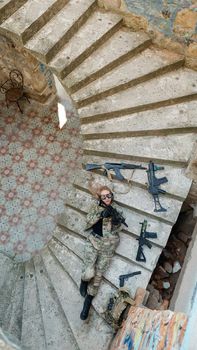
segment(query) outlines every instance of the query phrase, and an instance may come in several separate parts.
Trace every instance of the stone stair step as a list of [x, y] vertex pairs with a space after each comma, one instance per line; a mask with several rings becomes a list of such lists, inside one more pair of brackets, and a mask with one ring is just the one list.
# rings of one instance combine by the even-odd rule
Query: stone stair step
[[129, 137], [123, 137], [116, 139], [117, 138], [108, 140], [104, 136], [104, 138], [97, 140], [84, 140], [83, 145], [84, 154], [94, 155], [98, 155], [101, 157], [108, 157], [123, 158], [128, 160], [132, 160], [147, 161], [152, 160], [155, 162], [161, 162], [167, 164], [174, 164], [178, 166], [186, 166], [189, 160], [192, 149], [196, 140], [196, 134], [194, 131], [193, 133], [183, 134], [175, 134], [163, 136], [151, 136]]
[[90, 104], [77, 110], [81, 119], [81, 123], [85, 123], [96, 122], [100, 120], [108, 119], [122, 116], [137, 112], [158, 108], [164, 106], [172, 105], [183, 102], [197, 99], [197, 72], [186, 68], [181, 68], [175, 71], [167, 73], [164, 75], [154, 78], [135, 87], [129, 88], [126, 90], [115, 94], [106, 98]]
[[7, 274], [2, 277], [4, 277], [2, 285], [0, 289], [0, 328], [3, 324], [5, 315], [7, 312], [9, 307], [10, 301], [10, 300], [13, 296], [15, 289], [15, 284], [17, 280], [19, 269], [19, 265], [17, 264], [12, 264], [11, 268], [9, 270], [5, 269], [7, 270]]
[[[122, 257], [125, 258], [138, 267], [135, 268], [141, 269], [141, 267], [148, 270], [152, 271], [161, 252], [161, 248], [154, 245], [154, 241], [151, 250], [144, 246], [144, 252], [147, 259], [146, 263], [136, 261], [136, 257], [138, 246], [138, 242], [135, 237], [129, 235], [122, 231], [120, 234], [120, 243], [116, 250], [116, 258]], [[71, 243], [67, 235], [67, 244], [68, 248], [72, 250], [82, 258], [84, 256], [80, 253], [83, 251], [78, 242], [81, 240], [82, 244], [84, 244], [84, 240], [87, 236], [87, 232], [84, 232], [85, 222], [85, 216], [80, 213], [75, 211], [73, 208], [67, 207], [65, 214], [62, 214], [63, 220], [59, 221], [69, 230], [73, 229], [71, 230], [81, 236], [75, 237], [71, 235]], [[141, 227], [138, 222], [138, 236], [140, 233], [140, 229]], [[78, 222], [75, 221], [76, 216], [78, 216]], [[71, 218], [73, 214], [73, 219]]]
[[62, 350], [66, 349], [73, 350], [77, 350], [79, 349], [65, 316], [64, 312], [59, 302], [58, 297], [52, 285], [48, 275], [41, 257], [37, 255], [33, 258], [36, 275], [36, 279], [38, 287], [38, 291], [41, 308], [46, 340], [47, 349], [57, 349]]
[[94, 52], [80, 65], [72, 72], [65, 78], [64, 83], [71, 92], [74, 92], [106, 73], [110, 70], [126, 61], [138, 53], [150, 46], [151, 42], [149, 38], [145, 33], [137, 32], [133, 32], [126, 28], [127, 27], [123, 27], [110, 38]]
[[4, 316], [4, 320], [2, 328], [6, 330], [8, 333], [13, 335], [18, 339], [20, 340], [21, 338], [22, 321], [23, 305], [24, 288], [24, 284], [25, 272], [24, 265], [23, 263], [19, 265], [19, 269], [17, 278], [13, 292], [13, 294], [11, 297], [9, 306], [7, 311], [5, 315]]
[[28, 0], [1, 0], [0, 5], [0, 24], [13, 14], [19, 8], [24, 5], [27, 1]]
[[93, 12], [84, 25], [80, 29], [71, 39], [64, 47], [54, 58], [49, 65], [53, 71], [61, 77], [62, 79], [73, 70], [96, 49], [112, 35], [117, 31], [120, 26], [121, 22], [121, 16], [111, 13], [107, 13], [98, 9], [97, 11]]
[[74, 282], [60, 265], [54, 258], [48, 250], [46, 249], [42, 256], [45, 264], [46, 269], [58, 296], [63, 309], [79, 347], [80, 350], [92, 350], [95, 346], [95, 338], [96, 340], [98, 350], [103, 350], [107, 349], [110, 343], [112, 336], [112, 332], [110, 328], [103, 319], [100, 318], [97, 313], [93, 312], [90, 316], [91, 322], [84, 322], [80, 320], [79, 316], [82, 309], [83, 301], [84, 300], [80, 295], [78, 291]]
[[34, 0], [29, 0], [21, 7], [0, 26], [0, 33], [8, 35], [12, 38], [19, 41], [20, 43], [24, 44], [37, 32], [69, 1], [67, 0], [47, 0], [38, 2]]
[[152, 110], [148, 110], [116, 118], [115, 122], [111, 119], [88, 124], [82, 124], [81, 128], [81, 132], [84, 139], [115, 138], [124, 137], [156, 135], [164, 134], [163, 135], [174, 133], [187, 133], [197, 129], [197, 117], [195, 111], [197, 107], [197, 101], [192, 101], [190, 102], [177, 104], [172, 106], [158, 108]]
[[[95, 200], [91, 195], [79, 189], [76, 189], [71, 192], [66, 201], [65, 205], [71, 208], [77, 210], [83, 214], [87, 214], [91, 205]], [[171, 230], [171, 226], [151, 217], [147, 217], [147, 212], [146, 214], [146, 218], [148, 221], [148, 230], [152, 232], [157, 232], [158, 236], [157, 240], [150, 239], [154, 245], [155, 243], [161, 247], [165, 247], [169, 235]], [[123, 227], [124, 232], [126, 232], [135, 236], [135, 238], [139, 237], [140, 233], [140, 227], [141, 229], [140, 223], [145, 219], [145, 215], [134, 211], [134, 210], [124, 207], [124, 213], [126, 220], [126, 224], [127, 222], [129, 228]], [[61, 224], [66, 226], [66, 221], [64, 225], [64, 219]], [[115, 192], [115, 198], [118, 196]]]
[[[151, 250], [144, 246], [144, 251], [147, 258], [146, 264], [142, 262], [137, 262], [136, 257], [138, 246], [138, 242], [136, 239], [140, 234], [141, 226], [139, 221], [135, 223], [137, 233], [137, 237], [131, 236], [124, 225], [120, 234], [120, 243], [116, 249], [116, 253], [122, 257], [132, 261], [136, 264], [150, 270], [153, 270], [157, 259], [161, 252], [161, 247], [155, 246], [155, 244], [158, 244], [157, 239], [152, 240], [153, 245]], [[74, 204], [71, 207], [69, 201], [66, 202], [66, 206], [68, 203], [65, 214], [61, 214], [60, 218], [66, 216], [62, 224], [66, 221], [65, 226], [67, 228], [86, 238], [88, 233], [83, 230], [86, 224], [85, 216], [83, 213], [76, 211], [74, 205], [77, 201], [82, 204], [81, 208], [87, 213], [90, 207], [95, 201], [90, 198], [88, 207], [86, 205], [86, 212], [83, 203], [83, 199], [87, 201], [87, 197], [84, 196], [82, 191], [77, 191], [77, 195], [73, 191], [73, 195], [76, 199], [75, 203], [70, 202]], [[128, 217], [126, 217], [125, 213], [123, 208], [123, 214], [126, 219], [127, 225], [129, 222]], [[76, 222], [76, 216], [78, 216], [78, 220]], [[130, 226], [130, 230], [134, 229]], [[158, 236], [160, 234], [158, 231]]]
[[13, 267], [15, 263], [14, 262], [11, 258], [4, 254], [5, 253], [0, 252], [0, 277], [1, 275], [0, 282], [0, 289], [1, 289], [3, 285], [6, 280], [6, 279]]
[[[165, 165], [164, 170], [156, 172], [156, 177], [160, 178], [166, 176], [169, 181], [161, 186], [167, 193], [174, 197], [178, 199], [183, 200], [187, 197], [189, 189], [191, 185], [191, 180], [185, 176], [185, 172], [186, 168], [182, 167], [177, 167]], [[147, 174], [146, 170], [137, 170], [139, 169], [131, 170], [121, 170], [121, 174], [128, 180], [129, 180], [132, 187], [132, 184], [143, 188], [147, 188]], [[84, 155], [83, 160], [84, 168], [87, 163], [104, 164], [104, 162], [117, 163], [117, 159], [110, 157], [104, 160], [103, 157], [91, 155]], [[128, 187], [127, 183], [120, 181], [114, 179], [114, 183], [118, 192], [118, 186], [123, 187]], [[132, 161], [127, 164], [141, 165], [144, 167], [148, 168], [148, 163], [136, 161]], [[96, 171], [86, 172], [89, 179], [94, 173], [96, 174], [98, 173], [104, 176], [103, 174], [103, 170], [94, 170]], [[120, 163], [125, 163], [125, 160], [120, 158], [118, 161]], [[156, 163], [157, 166], [162, 166], [162, 164]], [[112, 174], [116, 174], [113, 171]]]
[[[73, 235], [69, 234], [66, 230], [60, 227], [56, 227], [54, 234], [55, 240], [53, 239], [49, 244], [49, 248], [53, 253], [59, 261], [64, 269], [74, 281], [79, 289], [81, 278], [81, 274], [83, 263], [82, 261], [75, 251], [73, 252], [69, 248], [69, 244], [67, 244], [66, 239], [72, 240]], [[105, 281], [102, 281], [99, 291], [97, 295], [93, 301], [93, 305], [96, 311], [103, 317], [102, 313], [103, 314], [106, 310], [109, 300], [110, 295], [116, 291], [116, 288], [113, 287]]]
[[[118, 193], [116, 196], [116, 202], [121, 206], [129, 208], [148, 216], [152, 216], [155, 220], [156, 218], [163, 222], [171, 225], [175, 223], [181, 207], [182, 202], [170, 197], [166, 195], [160, 196], [160, 200], [163, 207], [167, 209], [167, 212], [154, 212], [154, 203], [152, 197], [147, 190], [134, 186], [133, 185], [128, 193]], [[89, 178], [88, 178], [85, 170], [81, 170], [79, 174], [74, 183], [75, 186], [80, 189], [89, 192]], [[110, 187], [112, 186], [112, 183], [107, 179], [108, 178], [98, 174], [92, 174], [94, 180], [96, 177], [96, 182], [100, 184], [105, 184]]]
[[[141, 275], [136, 276], [128, 280], [125, 284], [129, 290], [133, 298], [138, 287], [146, 288], [146, 287], [152, 273], [145, 268], [146, 267], [139, 266], [133, 262], [127, 261], [116, 255], [112, 259], [109, 267], [104, 276], [107, 281], [115, 287], [119, 289], [119, 275], [124, 274], [131, 272], [137, 271], [141, 271]], [[70, 234], [70, 238], [67, 234], [67, 240], [64, 244], [82, 260], [83, 259], [83, 255], [85, 240], [81, 237]]]
[[33, 350], [37, 349], [38, 350], [43, 350], [47, 349], [45, 338], [44, 326], [43, 323], [41, 310], [39, 300], [38, 292], [37, 288], [35, 270], [32, 258], [31, 260], [25, 263], [25, 275], [24, 298], [23, 308], [22, 329], [22, 333], [21, 338], [22, 344], [25, 349]]
[[78, 107], [82, 107], [86, 105], [99, 100], [103, 98], [124, 90], [139, 84], [156, 77], [160, 75], [181, 67], [184, 63], [184, 59], [180, 55], [174, 54], [169, 54], [169, 51], [162, 50], [156, 49], [153, 47], [147, 49], [141, 53], [136, 57], [132, 58], [126, 62], [115, 68], [111, 71], [86, 86], [73, 94], [72, 97], [77, 104]]
[[66, 6], [61, 10], [30, 40], [28, 42], [25, 46], [28, 49], [41, 60], [47, 63], [51, 60], [64, 45], [70, 40], [72, 36], [87, 19], [87, 18], [93, 10], [95, 8], [96, 2], [95, 0], [87, 0], [84, 2], [80, 2], [80, 4], [78, 0], [70, 0]]

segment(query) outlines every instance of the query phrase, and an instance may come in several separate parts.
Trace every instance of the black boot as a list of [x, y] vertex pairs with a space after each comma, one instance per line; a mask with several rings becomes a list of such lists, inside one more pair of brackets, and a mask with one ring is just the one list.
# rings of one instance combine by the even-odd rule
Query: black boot
[[93, 298], [95, 297], [91, 295], [89, 295], [87, 294], [85, 299], [83, 309], [80, 315], [80, 319], [82, 320], [86, 320], [88, 317], [89, 312]]
[[80, 292], [81, 296], [85, 297], [87, 293], [88, 281], [81, 280], [80, 288]]

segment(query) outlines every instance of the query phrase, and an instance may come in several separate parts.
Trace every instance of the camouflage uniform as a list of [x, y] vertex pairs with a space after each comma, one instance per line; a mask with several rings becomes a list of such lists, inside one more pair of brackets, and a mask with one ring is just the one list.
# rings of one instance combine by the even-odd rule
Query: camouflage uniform
[[[112, 225], [111, 217], [103, 218], [102, 225], [102, 231], [103, 237], [98, 235], [94, 236], [90, 233], [88, 235], [84, 251], [84, 267], [82, 273], [82, 280], [91, 282], [88, 285], [88, 294], [95, 296], [97, 294], [99, 286], [101, 282], [102, 276], [109, 266], [110, 262], [119, 243], [119, 233], [121, 229], [121, 224], [116, 225]], [[100, 214], [105, 209], [97, 204], [94, 204], [91, 208], [87, 216], [87, 221], [86, 230], [89, 230], [101, 218]], [[122, 215], [122, 212], [118, 206], [113, 203], [111, 206], [117, 209]]]

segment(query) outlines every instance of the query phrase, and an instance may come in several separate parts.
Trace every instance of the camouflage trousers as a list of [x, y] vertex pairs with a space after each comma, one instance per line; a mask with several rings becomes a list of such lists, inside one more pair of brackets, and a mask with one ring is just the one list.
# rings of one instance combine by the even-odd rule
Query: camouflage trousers
[[90, 281], [88, 285], [88, 294], [95, 296], [97, 294], [99, 286], [102, 280], [102, 276], [109, 266], [110, 262], [119, 243], [119, 238], [118, 234], [112, 235], [109, 237], [103, 237], [97, 238], [90, 234], [87, 239], [85, 246], [84, 253], [84, 265], [81, 278], [85, 281]]

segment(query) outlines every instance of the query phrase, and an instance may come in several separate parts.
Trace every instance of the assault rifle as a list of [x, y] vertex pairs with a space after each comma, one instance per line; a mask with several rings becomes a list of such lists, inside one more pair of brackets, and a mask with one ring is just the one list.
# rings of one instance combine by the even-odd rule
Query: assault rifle
[[137, 275], [141, 274], [141, 271], [135, 271], [137, 272], [129, 273], [124, 275], [120, 275], [119, 278], [120, 283], [120, 287], [123, 287], [124, 285], [124, 281], [129, 279], [129, 278], [134, 276]]
[[103, 164], [100, 164], [92, 163], [86, 164], [86, 170], [88, 171], [98, 169], [103, 169], [104, 171], [104, 175], [109, 177], [111, 180], [111, 176], [109, 172], [111, 170], [113, 170], [115, 173], [115, 178], [122, 181], [123, 180], [125, 180], [124, 176], [121, 174], [120, 170], [125, 169], [148, 169], [140, 165], [131, 164], [123, 163], [111, 163], [107, 162]]
[[122, 224], [126, 226], [127, 228], [128, 226], [125, 221], [125, 218], [115, 209], [117, 208], [114, 208], [110, 205], [107, 206], [103, 205], [102, 205], [105, 209], [110, 215], [112, 218], [112, 224], [114, 223], [115, 225], [120, 224]]
[[146, 258], [143, 251], [143, 246], [146, 245], [150, 250], [152, 246], [152, 245], [148, 239], [149, 238], [157, 238], [157, 233], [153, 232], [148, 232], [146, 231], [147, 225], [147, 220], [143, 220], [145, 221], [143, 223], [139, 223], [142, 225], [141, 230], [140, 237], [136, 239], [139, 241], [139, 245], [136, 257], [136, 261], [145, 262], [146, 262]]
[[155, 172], [159, 170], [163, 170], [165, 168], [156, 165], [151, 161], [150, 160], [148, 167], [147, 173], [148, 179], [148, 185], [149, 183], [148, 190], [150, 194], [152, 194], [154, 201], [155, 207], [154, 211], [157, 212], [165, 212], [168, 210], [163, 207], [162, 206], [159, 200], [159, 194], [165, 194], [166, 191], [158, 187], [161, 185], [169, 181], [168, 180], [166, 177], [158, 178], [160, 179], [156, 178], [155, 173]]

